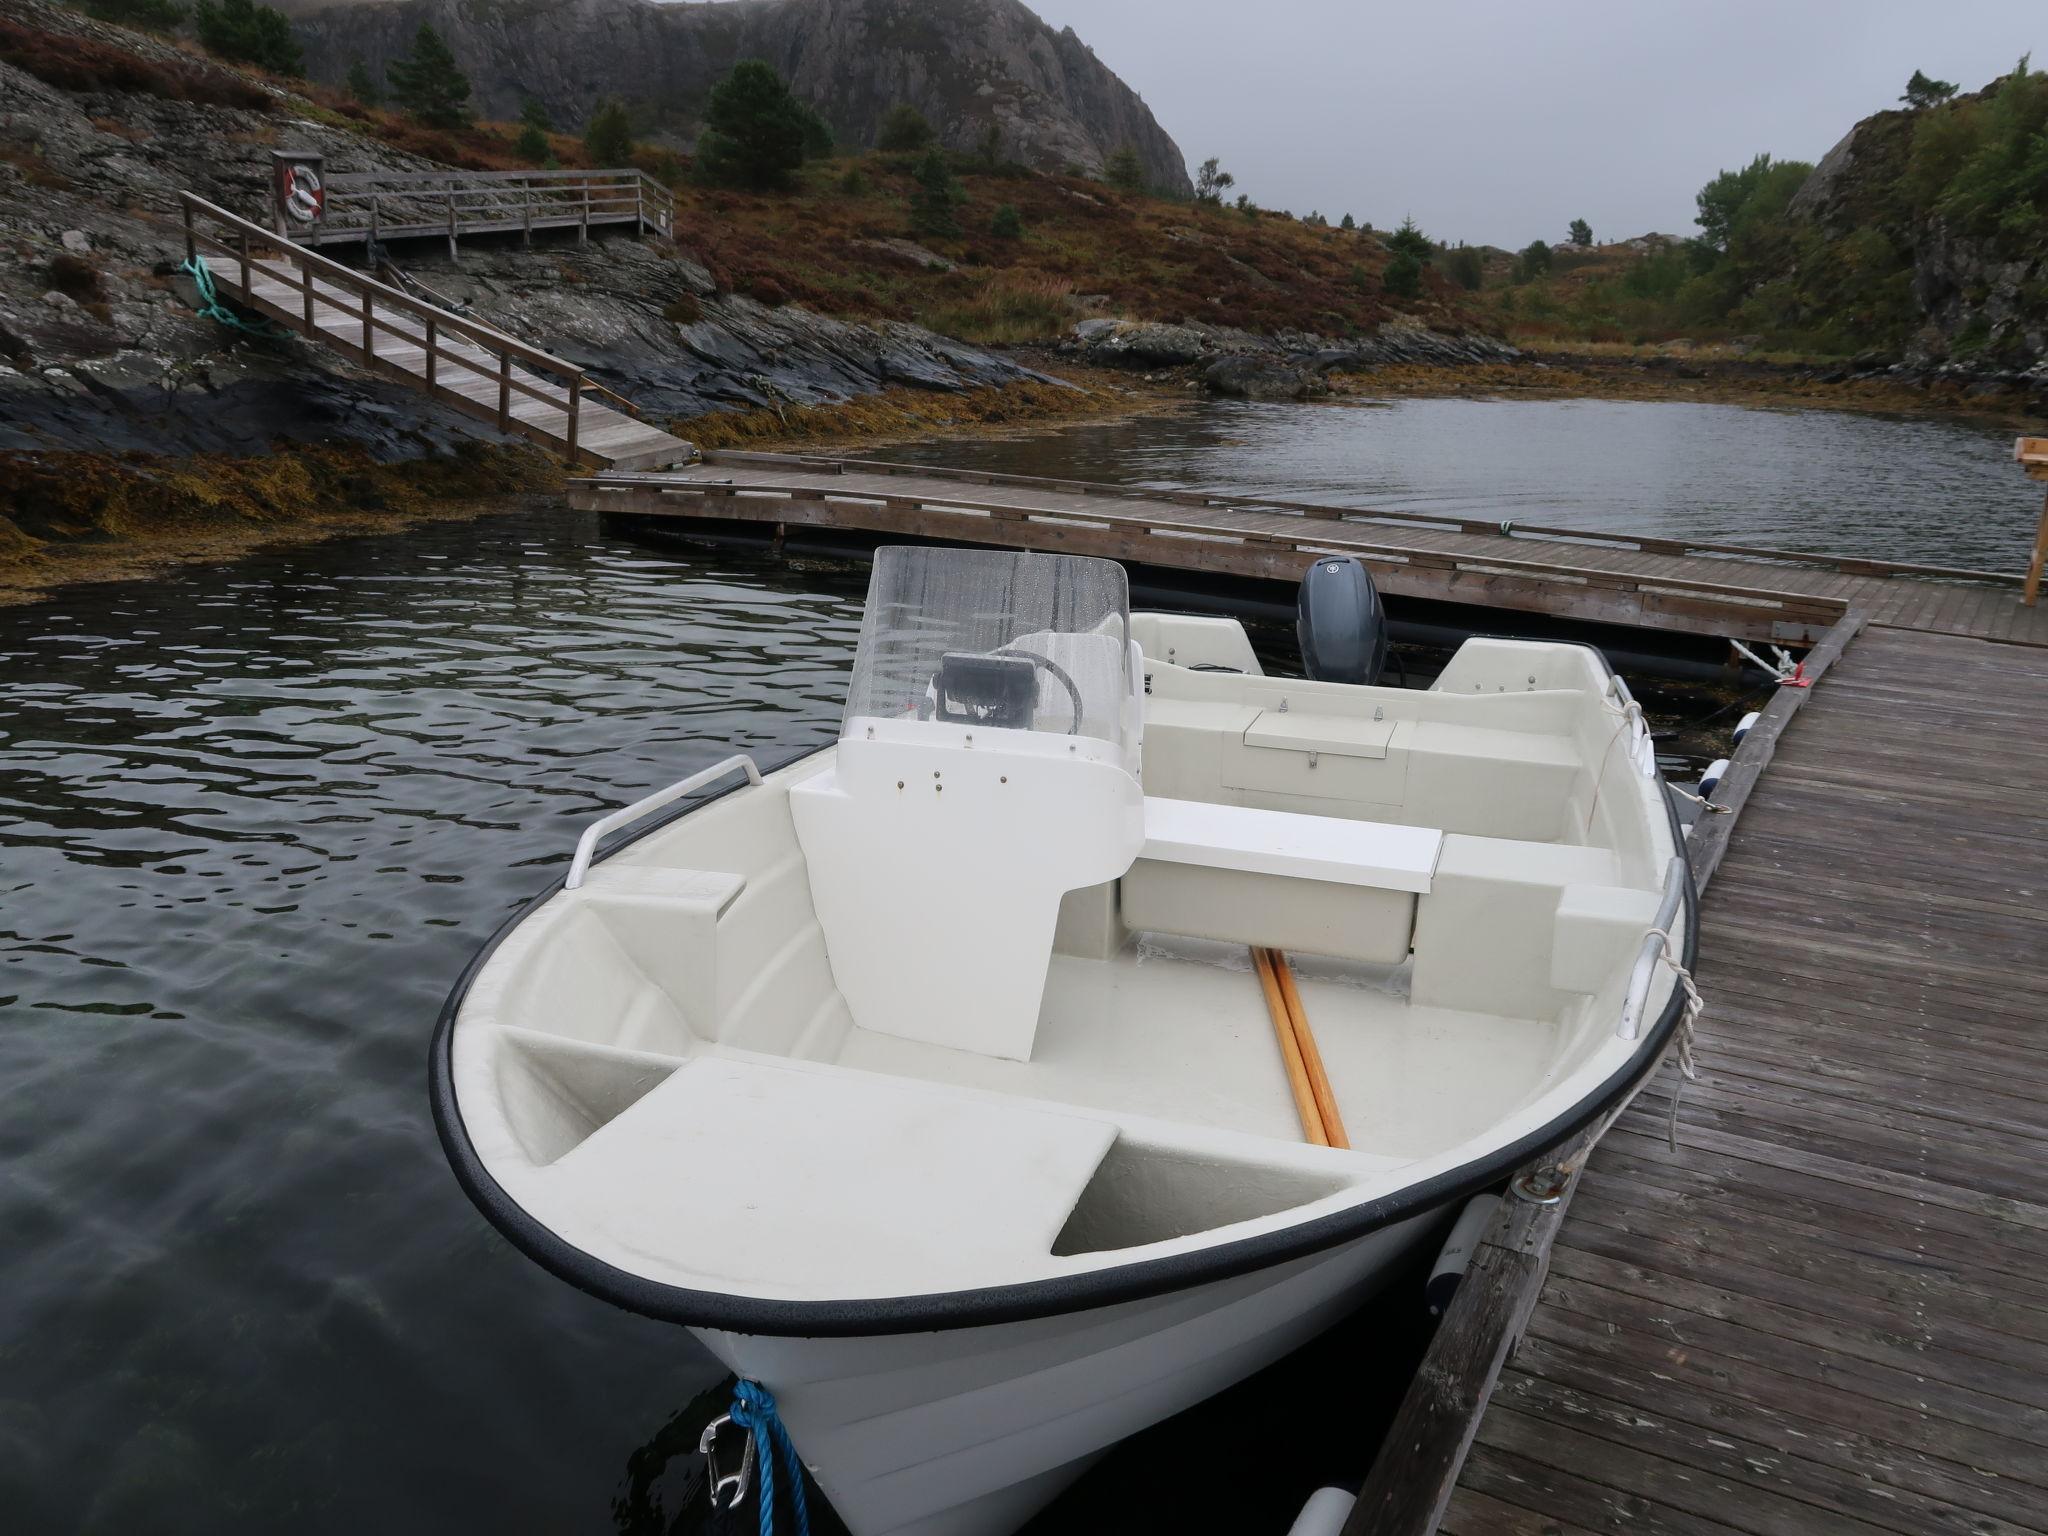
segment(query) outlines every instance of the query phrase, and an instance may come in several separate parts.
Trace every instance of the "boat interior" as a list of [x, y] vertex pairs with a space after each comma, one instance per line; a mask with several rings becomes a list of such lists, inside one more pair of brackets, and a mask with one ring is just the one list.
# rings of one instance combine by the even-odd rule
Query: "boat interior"
[[[1551, 1122], [1604, 1084], [1638, 1049], [1620, 1022], [1678, 855], [1642, 718], [1596, 652], [1575, 644], [1472, 639], [1427, 691], [1265, 676], [1235, 621], [1129, 612], [1118, 566], [1068, 557], [889, 548], [880, 552], [838, 744], [705, 803], [596, 861], [506, 935], [469, 988], [451, 1038], [453, 1081], [470, 1145], [503, 1191], [567, 1242], [619, 1268], [683, 1288], [802, 1300], [920, 1295], [1031, 1281], [1230, 1241], [1376, 1199], [1484, 1156]], [[1350, 1145], [1311, 1145], [1252, 953], [1285, 954]], [[1673, 982], [1661, 967], [1638, 1011], [1654, 1019]]]

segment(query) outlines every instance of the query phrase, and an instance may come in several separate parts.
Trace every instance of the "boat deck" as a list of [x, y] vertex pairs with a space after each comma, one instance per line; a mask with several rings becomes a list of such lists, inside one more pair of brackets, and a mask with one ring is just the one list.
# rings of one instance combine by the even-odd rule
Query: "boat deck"
[[1986, 1533], [2048, 1530], [2048, 1032], [2042, 999], [2048, 988], [2048, 652], [1978, 639], [1867, 628], [1790, 722], [1749, 799], [1703, 903], [1699, 1079], [1682, 1093], [1670, 1150], [1671, 1069], [1655, 1078], [1590, 1155], [1550, 1252], [1547, 1280], [1482, 1418], [1440, 1524], [1391, 1494], [1401, 1460], [1424, 1460], [1425, 1431], [1391, 1444], [1346, 1532], [1439, 1530], [1461, 1536], [1586, 1533]]

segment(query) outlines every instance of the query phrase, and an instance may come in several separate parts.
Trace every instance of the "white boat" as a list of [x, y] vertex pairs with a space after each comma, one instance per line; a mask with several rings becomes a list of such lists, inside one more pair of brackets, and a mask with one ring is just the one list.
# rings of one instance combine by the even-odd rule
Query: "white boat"
[[[838, 742], [768, 775], [733, 757], [592, 826], [565, 878], [519, 914], [472, 963], [445, 1009], [431, 1059], [436, 1123], [464, 1188], [514, 1244], [561, 1277], [620, 1306], [688, 1326], [734, 1373], [768, 1387], [803, 1459], [855, 1536], [1012, 1531], [1119, 1440], [1247, 1376], [1355, 1308], [1457, 1203], [1590, 1121], [1656, 1062], [1681, 1014], [1672, 966], [1692, 962], [1691, 884], [1641, 714], [1595, 649], [1564, 643], [1471, 639], [1428, 691], [1265, 676], [1232, 620], [1129, 613], [1121, 567], [1078, 557], [924, 548], [880, 550]], [[1336, 1103], [1312, 1127], [1251, 951], [1285, 952]], [[683, 804], [722, 776], [744, 775], [728, 792]]]

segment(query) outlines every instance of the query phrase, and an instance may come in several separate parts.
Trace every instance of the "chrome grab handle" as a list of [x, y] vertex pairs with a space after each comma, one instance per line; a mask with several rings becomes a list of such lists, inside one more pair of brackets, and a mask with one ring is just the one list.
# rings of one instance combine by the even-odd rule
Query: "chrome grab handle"
[[1628, 747], [1629, 756], [1644, 776], [1654, 778], [1657, 772], [1654, 742], [1645, 717], [1622, 676], [1616, 672], [1610, 674], [1612, 692], [1627, 718], [1630, 739]]
[[762, 774], [750, 755], [736, 754], [676, 783], [606, 815], [590, 825], [580, 837], [564, 887], [573, 891], [581, 886], [593, 861], [599, 840], [607, 833], [696, 791], [712, 781], [736, 770], [744, 770], [749, 784], [760, 785]]
[[1669, 933], [1681, 907], [1689, 873], [1686, 858], [1674, 856], [1668, 865], [1663, 897], [1653, 925], [1657, 931], [1646, 934], [1632, 972], [1617, 1030], [1618, 1039], [1633, 1040], [1639, 1037], [1643, 1014], [1660, 952], [1666, 941], [1663, 935]]

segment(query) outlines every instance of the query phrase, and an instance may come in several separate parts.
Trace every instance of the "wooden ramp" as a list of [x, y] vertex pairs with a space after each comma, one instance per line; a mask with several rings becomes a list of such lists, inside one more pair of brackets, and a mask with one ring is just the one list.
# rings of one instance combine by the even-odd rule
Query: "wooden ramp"
[[1612, 535], [1536, 525], [1180, 492], [1132, 491], [1095, 483], [949, 471], [884, 462], [714, 451], [689, 472], [671, 475], [599, 475], [570, 489], [574, 505], [606, 513], [668, 519], [709, 530], [735, 523], [1092, 554], [1158, 567], [1294, 582], [1319, 553], [1358, 555], [1389, 595], [1555, 614], [1579, 620], [1802, 645], [1816, 643], [1851, 605], [1878, 622], [2048, 646], [2048, 610], [2021, 606], [2017, 576], [1688, 541]]
[[643, 469], [687, 462], [695, 455], [693, 445], [637, 418], [629, 403], [588, 379], [578, 367], [486, 325], [413, 297], [292, 243], [189, 194], [183, 194], [188, 254], [203, 256], [221, 294], [305, 336], [505, 432], [520, 434], [561, 453], [569, 462], [614, 469]]
[[2048, 758], [2048, 651], [1973, 638], [1866, 628], [1789, 724], [1747, 800], [1702, 905], [1698, 1078], [1678, 1100], [1676, 1151], [1666, 1145], [1673, 1077], [1664, 1068], [1591, 1153], [1548, 1254], [1548, 1274], [1444, 1504], [1408, 1485], [1438, 1468], [1453, 1420], [1409, 1412], [1449, 1383], [1419, 1380], [1346, 1531], [1491, 1536], [1622, 1531], [1679, 1536], [2048, 1531]]

